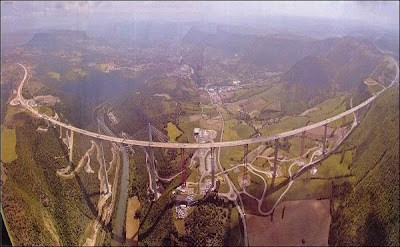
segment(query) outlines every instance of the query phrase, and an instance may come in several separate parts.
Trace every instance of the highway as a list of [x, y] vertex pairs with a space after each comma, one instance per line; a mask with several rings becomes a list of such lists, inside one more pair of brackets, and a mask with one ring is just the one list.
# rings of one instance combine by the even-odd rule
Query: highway
[[254, 138], [231, 141], [208, 143], [181, 143], [159, 142], [153, 142], [136, 140], [126, 139], [96, 133], [84, 130], [68, 124], [61, 122], [45, 114], [41, 114], [35, 110], [29, 105], [27, 100], [22, 97], [22, 89], [28, 74], [28, 72], [25, 66], [19, 63], [16, 63], [23, 68], [25, 73], [20, 85], [18, 88], [17, 99], [23, 107], [33, 113], [36, 117], [44, 119], [54, 124], [78, 133], [94, 138], [123, 144], [140, 146], [145, 147], [174, 148], [174, 149], [187, 148], [197, 149], [198, 148], [215, 148], [239, 146], [247, 144], [252, 144], [266, 142], [299, 134], [306, 131], [322, 126], [346, 116], [366, 106], [376, 99], [382, 92], [396, 84], [399, 76], [399, 72], [398, 65], [393, 58], [393, 62], [396, 64], [397, 70], [396, 77], [390, 85], [390, 86], [384, 89], [360, 104], [346, 111], [335, 116], [314, 124], [278, 134], [277, 135], [265, 136]]

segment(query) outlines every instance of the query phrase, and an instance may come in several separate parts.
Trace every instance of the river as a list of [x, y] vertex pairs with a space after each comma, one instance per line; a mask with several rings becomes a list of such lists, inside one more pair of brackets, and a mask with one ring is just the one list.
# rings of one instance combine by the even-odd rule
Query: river
[[[116, 212], [116, 217], [112, 227], [113, 239], [117, 245], [122, 245], [125, 241], [125, 236], [123, 236], [123, 226], [125, 222], [128, 192], [129, 176], [129, 156], [126, 150], [123, 145], [119, 143], [118, 145], [122, 153], [123, 158], [123, 162], [122, 171], [120, 179], [120, 188], [119, 195]], [[113, 136], [117, 136], [104, 124], [104, 106], [99, 112], [97, 119], [99, 123], [99, 127], [107, 134]]]

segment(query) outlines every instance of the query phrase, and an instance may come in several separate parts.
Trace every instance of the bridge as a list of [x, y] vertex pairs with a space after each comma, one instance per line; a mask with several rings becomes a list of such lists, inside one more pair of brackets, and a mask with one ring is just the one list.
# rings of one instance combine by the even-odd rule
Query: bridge
[[[274, 135], [239, 140], [208, 143], [182, 143], [160, 142], [155, 142], [151, 140], [147, 141], [138, 140], [121, 138], [97, 133], [85, 130], [60, 121], [48, 116], [44, 113], [42, 114], [35, 110], [22, 95], [22, 90], [28, 73], [26, 68], [23, 64], [18, 63], [25, 71], [24, 77], [18, 89], [17, 98], [22, 106], [39, 118], [41, 118], [53, 124], [66, 129], [72, 132], [76, 132], [86, 136], [107, 141], [124, 144], [146, 147], [155, 147], [162, 148], [183, 149], [211, 148], [230, 147], [267, 142], [272, 141], [286, 137], [297, 135], [302, 133], [322, 126], [326, 129], [327, 128], [327, 124], [342, 118], [355, 112], [368, 105], [378, 97], [381, 93], [395, 84], [395, 83], [379, 92], [360, 104], [346, 111], [335, 116], [313, 124], [293, 130]], [[397, 72], [394, 82], [398, 79], [399, 73]], [[324, 139], [326, 139], [326, 130], [325, 132]]]
[[[324, 128], [322, 152], [324, 154], [326, 150], [327, 126], [328, 124], [353, 113], [357, 116], [360, 109], [371, 104], [378, 96], [388, 88], [392, 87], [398, 82], [399, 74], [398, 64], [393, 60], [396, 65], [397, 70], [395, 78], [390, 85], [358, 105], [348, 110], [337, 115], [319, 122], [310, 125], [274, 135], [231, 141], [225, 141], [206, 143], [170, 143], [167, 137], [163, 137], [163, 133], [149, 125], [145, 131], [140, 131], [138, 136], [131, 137], [125, 134], [121, 135], [125, 138], [118, 137], [111, 133], [109, 135], [97, 133], [85, 130], [60, 121], [56, 119], [40, 113], [31, 106], [30, 102], [23, 98], [22, 94], [22, 90], [28, 74], [26, 67], [22, 63], [16, 63], [24, 69], [24, 76], [18, 88], [17, 95], [13, 102], [19, 103], [36, 117], [44, 119], [51, 125], [60, 127], [60, 138], [62, 135], [62, 127], [71, 133], [67, 135], [68, 139], [69, 159], [72, 163], [73, 140], [74, 132], [90, 137], [102, 140], [123, 144], [130, 146], [142, 146], [146, 152], [151, 171], [150, 175], [152, 182], [151, 190], [155, 193], [157, 199], [156, 184], [156, 176], [154, 161], [154, 154], [151, 148], [169, 148], [181, 150], [182, 168], [182, 182], [185, 187], [185, 173], [186, 167], [184, 163], [184, 149], [195, 149], [202, 148], [211, 150], [212, 184], [214, 188], [214, 168], [215, 164], [214, 157], [214, 148], [242, 146], [248, 151], [248, 145], [253, 144], [274, 141], [275, 146], [274, 161], [274, 172], [273, 176], [275, 179], [278, 153], [278, 140], [282, 138], [299, 135], [304, 139], [304, 132], [323, 126]], [[148, 140], [140, 140], [139, 136], [148, 133]], [[244, 174], [246, 179], [247, 167], [246, 165]], [[304, 140], [302, 140], [302, 147], [304, 144]], [[153, 141], [154, 139], [159, 141]]]

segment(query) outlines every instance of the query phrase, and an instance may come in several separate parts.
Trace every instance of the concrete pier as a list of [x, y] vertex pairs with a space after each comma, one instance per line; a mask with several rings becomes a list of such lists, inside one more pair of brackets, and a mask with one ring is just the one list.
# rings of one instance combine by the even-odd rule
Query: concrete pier
[[[152, 147], [148, 147], [148, 152], [149, 160], [150, 170], [152, 189], [154, 193], [154, 200], [157, 200], [158, 198], [157, 184], [156, 179], [155, 168], [155, 164], [154, 151]], [[152, 140], [152, 129], [150, 123], [149, 124], [149, 141], [151, 144]]]
[[73, 156], [73, 143], [74, 135], [74, 131], [70, 130], [69, 145], [69, 161], [72, 162]]
[[323, 144], [323, 148], [322, 153], [325, 154], [326, 150], [327, 133], [327, 124], [324, 125], [324, 129]]
[[274, 186], [274, 182], [276, 175], [277, 166], [278, 156], [279, 143], [279, 139], [275, 139], [275, 146], [274, 161], [274, 167], [273, 176], [272, 183], [272, 187]]
[[214, 149], [212, 146], [211, 151], [210, 157], [211, 161], [211, 175], [212, 179], [211, 188], [214, 188], [215, 184], [215, 158]]
[[63, 134], [62, 136], [62, 127], [60, 124], [59, 129], [59, 138], [62, 138]]

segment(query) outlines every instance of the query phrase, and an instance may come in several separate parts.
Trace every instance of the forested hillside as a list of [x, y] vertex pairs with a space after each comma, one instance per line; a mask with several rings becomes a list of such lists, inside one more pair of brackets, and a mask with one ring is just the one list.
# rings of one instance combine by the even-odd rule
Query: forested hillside
[[[56, 175], [57, 169], [67, 167], [68, 163], [66, 158], [67, 148], [58, 137], [58, 129], [51, 128], [46, 132], [35, 131], [38, 126], [45, 126], [44, 121], [33, 118], [24, 113], [16, 114], [20, 125], [16, 126], [16, 120], [12, 123], [6, 122], [5, 126], [11, 125], [15, 127], [16, 137], [16, 144], [15, 151], [18, 157], [10, 163], [2, 163], [2, 191], [1, 195], [2, 207], [8, 226], [8, 231], [14, 245], [77, 245], [85, 229], [87, 222], [97, 217], [96, 206], [98, 195], [98, 180], [90, 178], [86, 173], [77, 174], [73, 179], [64, 179]], [[78, 134], [75, 138], [74, 164], [80, 159], [82, 151], [86, 150]], [[98, 165], [93, 158], [92, 168], [97, 170]]]
[[399, 89], [397, 85], [381, 95], [372, 105], [359, 126], [342, 146], [342, 150], [356, 150], [350, 168], [355, 175], [355, 182], [338, 185], [333, 185], [333, 197], [331, 202], [332, 218], [329, 241], [329, 245], [363, 245], [372, 246], [399, 245], [399, 142]]

